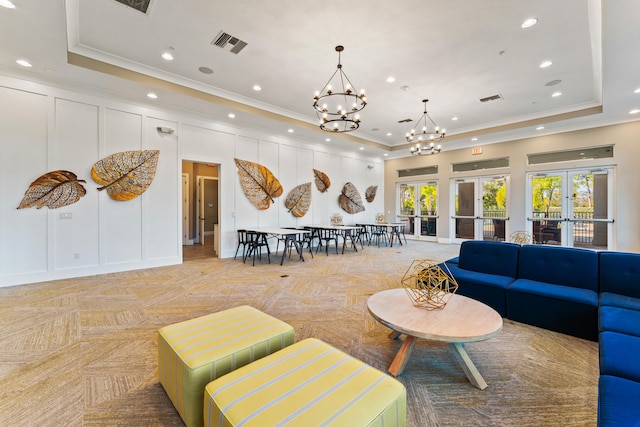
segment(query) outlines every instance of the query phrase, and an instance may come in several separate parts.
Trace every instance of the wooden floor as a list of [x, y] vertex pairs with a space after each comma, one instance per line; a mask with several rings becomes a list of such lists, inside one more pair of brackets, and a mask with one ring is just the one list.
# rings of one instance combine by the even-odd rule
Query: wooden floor
[[[183, 426], [157, 379], [157, 332], [159, 327], [247, 303], [294, 326], [297, 340], [315, 336], [385, 372], [401, 344], [388, 338], [389, 330], [374, 321], [365, 308], [368, 297], [379, 290], [400, 287], [400, 280], [413, 259], [446, 259], [457, 254], [460, 246], [410, 241], [408, 245], [378, 248], [373, 246], [339, 255], [321, 253], [303, 263], [292, 258], [283, 265], [266, 263], [266, 257], [254, 267], [239, 260], [214, 258], [205, 248], [185, 248], [185, 261], [183, 265], [49, 282], [0, 289], [0, 426]], [[596, 343], [505, 320], [503, 331], [490, 340], [464, 346], [489, 386], [481, 391], [469, 384], [448, 345], [418, 341], [404, 373], [397, 378], [407, 386], [409, 425], [414, 427], [437, 426], [588, 426], [596, 425], [598, 364]]]

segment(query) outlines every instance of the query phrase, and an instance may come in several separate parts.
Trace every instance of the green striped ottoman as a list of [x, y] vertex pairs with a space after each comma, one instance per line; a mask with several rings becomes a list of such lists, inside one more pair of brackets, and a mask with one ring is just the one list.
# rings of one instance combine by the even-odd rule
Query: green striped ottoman
[[406, 426], [406, 389], [399, 381], [319, 340], [310, 338], [297, 343], [213, 381], [206, 386], [204, 396], [204, 418], [205, 426], [229, 427], [234, 426], [260, 427], [271, 426], [376, 426], [381, 427]]
[[203, 426], [203, 401], [204, 389], [207, 383], [236, 369], [288, 346], [294, 343], [294, 331], [291, 326], [250, 306], [241, 306], [227, 310], [164, 327], [159, 330], [158, 345], [158, 361], [160, 382], [187, 427]]

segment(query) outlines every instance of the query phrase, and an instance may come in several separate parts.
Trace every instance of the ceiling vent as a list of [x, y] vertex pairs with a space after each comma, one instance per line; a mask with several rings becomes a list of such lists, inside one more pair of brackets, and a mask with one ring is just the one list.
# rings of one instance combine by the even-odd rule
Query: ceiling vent
[[247, 46], [247, 43], [223, 31], [221, 31], [211, 43], [211, 44], [219, 47], [229, 51], [237, 55], [243, 48]]
[[491, 101], [501, 100], [503, 99], [502, 95], [498, 94], [496, 95], [495, 95], [483, 98], [480, 99], [480, 102], [485, 103]]
[[406, 118], [408, 119], [403, 119], [398, 121], [398, 123], [408, 123], [412, 121], [412, 119], [410, 118]]
[[114, 0], [124, 5], [143, 13], [146, 14], [149, 9], [151, 1], [152, 0]]

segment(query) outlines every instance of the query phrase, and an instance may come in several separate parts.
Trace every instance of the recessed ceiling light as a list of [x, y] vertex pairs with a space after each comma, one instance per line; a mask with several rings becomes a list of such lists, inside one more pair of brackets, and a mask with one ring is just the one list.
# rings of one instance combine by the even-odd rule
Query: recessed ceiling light
[[392, 134], [393, 133], [389, 132], [385, 135], [390, 136], [392, 136]]
[[236, 117], [235, 114], [231, 113], [230, 114], [229, 112], [228, 117], [232, 119]]
[[544, 84], [548, 87], [553, 86], [559, 84], [562, 82], [560, 79], [554, 79], [556, 80], [552, 80]]
[[0, 6], [2, 6], [6, 8], [13, 9], [15, 8], [15, 6], [11, 1], [7, 0], [0, 0]]
[[384, 156], [387, 157], [388, 155], [388, 153], [384, 153]]
[[472, 139], [471, 137], [471, 141], [476, 141], [479, 139], [477, 137], [473, 137]]
[[633, 110], [629, 111], [629, 114], [635, 114], [640, 113], [640, 109], [631, 109]]
[[32, 64], [28, 62], [29, 61], [22, 59], [20, 59], [16, 61], [16, 63], [24, 67], [32, 67]]
[[171, 52], [167, 51], [164, 51], [161, 56], [164, 60], [168, 61], [172, 61], [174, 58], [174, 57]]
[[210, 75], [211, 74], [215, 73], [214, 72], [211, 68], [203, 66], [201, 67], [198, 68], [198, 69], [201, 73]]
[[558, 97], [562, 95], [562, 92], [561, 92], [557, 91], [559, 92], [555, 92], [550, 96], [554, 97]]
[[532, 27], [533, 26], [538, 22], [537, 18], [528, 18], [530, 19], [526, 19], [521, 25], [521, 26], [523, 29]]
[[364, 147], [361, 147], [358, 149], [363, 150], [364, 150]]
[[327, 138], [326, 137], [325, 142], [330, 142], [331, 140], [331, 138]]
[[156, 99], [158, 98], [157, 94], [153, 93], [154, 92], [149, 92], [148, 94], [147, 92], [147, 97], [151, 99]]
[[390, 76], [386, 79], [386, 82], [391, 83], [395, 82], [396, 79], [394, 78], [396, 77]]
[[460, 119], [457, 117], [452, 117], [451, 121], [452, 119], [452, 121], [456, 121]]
[[538, 66], [541, 68], [546, 68], [552, 65], [553, 63], [553, 62], [549, 60], [545, 60]]
[[544, 128], [544, 126], [540, 126], [536, 127], [536, 130], [543, 130]]
[[639, 88], [635, 90], [634, 93], [640, 93], [640, 88]]
[[294, 129], [290, 128], [288, 129], [288, 133], [294, 133]]
[[256, 84], [256, 85], [253, 86], [253, 90], [256, 91], [261, 91], [262, 87], [261, 89], [261, 86], [260, 86]]

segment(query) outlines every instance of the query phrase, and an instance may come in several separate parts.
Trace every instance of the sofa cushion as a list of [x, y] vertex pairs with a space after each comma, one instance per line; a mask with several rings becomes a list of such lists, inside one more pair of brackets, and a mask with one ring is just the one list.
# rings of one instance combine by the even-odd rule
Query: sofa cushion
[[506, 295], [507, 317], [513, 320], [582, 338], [596, 341], [598, 337], [598, 296], [595, 291], [523, 279], [517, 279], [507, 288]]
[[640, 420], [637, 408], [640, 401], [640, 383], [617, 377], [606, 375], [601, 375], [599, 379], [598, 390], [598, 427], [618, 427], [622, 426], [633, 427], [640, 427]]
[[599, 331], [609, 331], [618, 332], [630, 335], [640, 336], [640, 311], [627, 309], [619, 307], [607, 306], [601, 306], [599, 309]]
[[525, 245], [520, 248], [518, 267], [518, 278], [527, 279], [535, 281], [586, 289], [598, 292], [598, 253], [591, 250], [555, 246]]
[[640, 298], [636, 298], [614, 293], [606, 292], [601, 292], [599, 295], [599, 302], [600, 306], [612, 306], [635, 310], [640, 311]]
[[640, 254], [616, 252], [602, 252], [599, 254], [600, 272], [600, 292], [614, 293], [640, 299]]
[[513, 277], [482, 273], [463, 269], [456, 265], [447, 263], [447, 267], [455, 279], [458, 285], [457, 293], [480, 301], [488, 305], [498, 312], [502, 317], [506, 316], [506, 289], [509, 284], [513, 282]]
[[461, 245], [458, 266], [463, 269], [483, 273], [504, 276], [516, 277], [520, 245], [513, 243], [475, 240], [473, 241], [464, 241]]
[[615, 332], [605, 331], [600, 333], [599, 340], [599, 351], [600, 375], [610, 375], [628, 379], [634, 381], [640, 381], [640, 365], [637, 361], [640, 350], [640, 337]]

